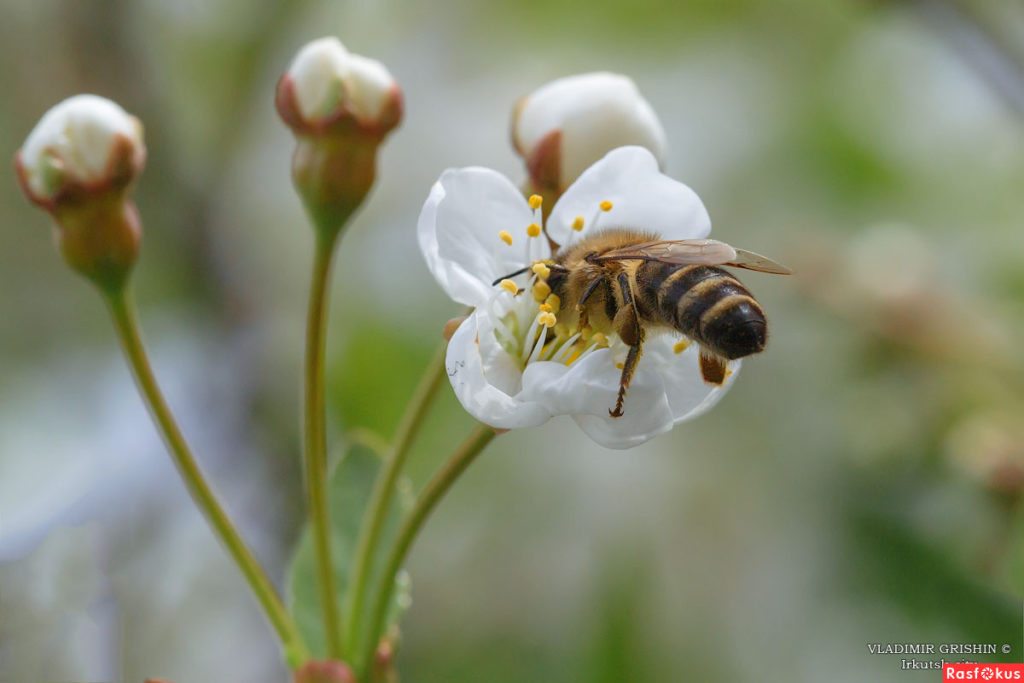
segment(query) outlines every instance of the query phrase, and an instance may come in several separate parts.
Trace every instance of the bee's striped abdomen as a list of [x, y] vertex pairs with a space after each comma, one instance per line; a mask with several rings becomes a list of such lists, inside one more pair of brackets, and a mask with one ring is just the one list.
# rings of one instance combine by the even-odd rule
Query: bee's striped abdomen
[[638, 288], [648, 293], [644, 304], [662, 320], [717, 354], [730, 359], [740, 358], [763, 350], [767, 335], [767, 324], [763, 310], [747, 289], [729, 272], [713, 266], [672, 264], [656, 261], [647, 261], [637, 269], [637, 279], [649, 286]]

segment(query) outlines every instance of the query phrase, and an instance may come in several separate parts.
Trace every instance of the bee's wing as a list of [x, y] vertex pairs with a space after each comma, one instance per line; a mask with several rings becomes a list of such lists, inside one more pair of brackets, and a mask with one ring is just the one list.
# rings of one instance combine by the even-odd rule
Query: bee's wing
[[689, 240], [657, 241], [633, 245], [601, 254], [595, 261], [635, 259], [652, 260], [678, 264], [695, 264], [716, 265], [725, 263], [738, 257], [736, 250], [726, 243], [710, 239], [687, 239]]
[[601, 261], [636, 259], [651, 260], [684, 265], [727, 265], [774, 274], [792, 274], [789, 269], [765, 257], [749, 251], [737, 249], [723, 242], [711, 239], [690, 239], [686, 240], [662, 241], [643, 243], [604, 253], [594, 260]]
[[732, 261], [724, 264], [727, 265], [762, 272], [776, 274], [788, 275], [792, 274], [792, 270], [766, 257], [750, 251], [739, 249], [735, 249], [737, 257]]

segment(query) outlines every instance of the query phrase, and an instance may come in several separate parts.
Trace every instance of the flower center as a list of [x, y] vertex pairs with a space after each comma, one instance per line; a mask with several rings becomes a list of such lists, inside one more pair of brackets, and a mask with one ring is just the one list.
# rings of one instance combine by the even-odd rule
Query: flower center
[[571, 365], [581, 358], [601, 348], [606, 348], [611, 344], [604, 334], [594, 332], [588, 327], [574, 332], [565, 325], [556, 322], [561, 303], [558, 296], [550, 292], [550, 288], [536, 273], [530, 277], [527, 289], [520, 289], [512, 280], [504, 280], [501, 284], [503, 291], [489, 302], [489, 311], [495, 326], [495, 337], [504, 350], [515, 359], [521, 370], [534, 361], [551, 361]]
[[[572, 331], [568, 326], [558, 323], [558, 315], [561, 305], [559, 297], [552, 293], [547, 280], [552, 271], [553, 261], [537, 259], [541, 252], [532, 246], [543, 233], [542, 196], [532, 194], [527, 201], [533, 212], [533, 222], [526, 227], [528, 266], [521, 271], [529, 273], [528, 285], [522, 289], [513, 279], [503, 279], [498, 283], [502, 291], [490, 300], [488, 309], [495, 326], [494, 334], [501, 347], [515, 359], [521, 370], [535, 361], [551, 361], [571, 365], [581, 358], [599, 349], [622, 345], [616, 335], [607, 336], [588, 327]], [[581, 231], [586, 223], [593, 231], [602, 215], [613, 209], [613, 202], [606, 200], [598, 204], [588, 224], [583, 216], [577, 216], [571, 225], [574, 230]], [[505, 245], [512, 246], [516, 238], [507, 230], [499, 230], [498, 237]]]

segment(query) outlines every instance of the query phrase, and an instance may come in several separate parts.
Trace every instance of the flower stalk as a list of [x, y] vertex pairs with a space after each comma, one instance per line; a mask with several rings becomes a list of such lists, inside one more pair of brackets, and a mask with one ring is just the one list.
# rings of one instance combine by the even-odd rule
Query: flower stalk
[[328, 288], [334, 249], [339, 236], [372, 187], [375, 179], [377, 149], [386, 136], [400, 123], [403, 109], [402, 92], [384, 65], [375, 60], [350, 53], [335, 36], [309, 42], [300, 50], [278, 82], [274, 102], [280, 117], [297, 138], [292, 160], [292, 181], [307, 211], [317, 237], [308, 310], [304, 372], [304, 470], [328, 657], [339, 660], [343, 649], [340, 611], [330, 551], [330, 530], [327, 506], [327, 472], [324, 394], [324, 357]]
[[377, 648], [377, 642], [384, 624], [394, 589], [395, 578], [407, 556], [413, 542], [436, 505], [461, 475], [498, 433], [490, 427], [482, 424], [477, 426], [434, 476], [417, 498], [412, 510], [401, 526], [397, 537], [389, 552], [377, 591], [361, 657], [359, 671], [367, 671], [373, 661]]
[[400, 474], [404, 466], [413, 440], [417, 434], [445, 376], [446, 343], [441, 345], [427, 367], [402, 417], [383, 469], [376, 481], [359, 532], [350, 584], [350, 597], [345, 621], [346, 653], [353, 653], [358, 646], [357, 637], [358, 625], [365, 601], [372, 567], [391, 500]]
[[240, 569], [280, 640], [288, 663], [293, 668], [309, 657], [307, 648], [291, 616], [286, 609], [271, 581], [236, 529], [203, 475], [182, 434], [161, 392], [151, 367], [142, 341], [129, 291], [122, 287], [103, 290], [120, 344], [136, 381], [138, 388], [183, 480], [190, 495], [205, 517]]
[[316, 560], [318, 585], [323, 613], [324, 629], [328, 656], [333, 659], [340, 658], [342, 649], [339, 608], [330, 547], [330, 530], [327, 506], [327, 472], [324, 379], [324, 364], [328, 291], [331, 267], [337, 235], [337, 231], [318, 231], [314, 256], [307, 317], [306, 346], [304, 373], [304, 472]]

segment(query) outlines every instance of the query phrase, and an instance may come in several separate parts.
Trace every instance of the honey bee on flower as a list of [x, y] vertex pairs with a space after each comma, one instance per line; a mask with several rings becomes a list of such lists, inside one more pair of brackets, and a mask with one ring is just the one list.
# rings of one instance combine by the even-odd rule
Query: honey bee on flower
[[[652, 153], [638, 146], [615, 149], [588, 169], [561, 195], [545, 222], [539, 197], [526, 198], [506, 177], [485, 168], [447, 170], [433, 188], [417, 224], [420, 244], [432, 274], [451, 298], [476, 309], [454, 332], [447, 355], [449, 377], [458, 399], [475, 418], [496, 428], [534, 427], [556, 415], [569, 414], [593, 440], [611, 448], [629, 448], [709, 410], [734, 382], [742, 361], [724, 356], [718, 381], [704, 381], [709, 370], [701, 368], [702, 344], [689, 344], [682, 334], [651, 334], [642, 347], [643, 361], [638, 362], [637, 344], [612, 323], [617, 310], [596, 328], [562, 314], [560, 273], [544, 272], [566, 270], [559, 258], [580, 243], [615, 228], [638, 227], [662, 241], [703, 240], [710, 233], [710, 219], [700, 199], [689, 187], [662, 174]], [[628, 409], [622, 410], [624, 367], [632, 363], [628, 384]], [[529, 278], [523, 288], [506, 276], [525, 270]], [[551, 241], [560, 248], [553, 254]]]

